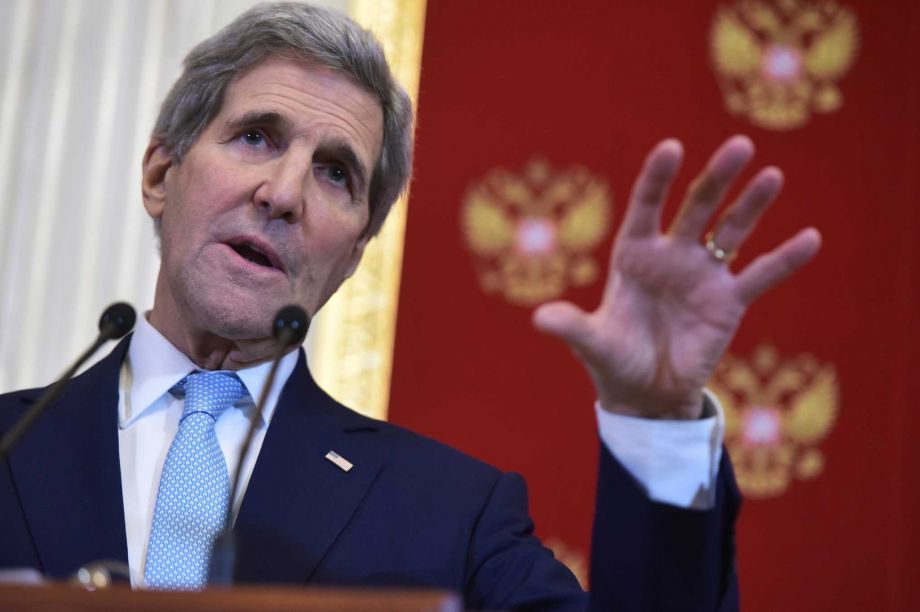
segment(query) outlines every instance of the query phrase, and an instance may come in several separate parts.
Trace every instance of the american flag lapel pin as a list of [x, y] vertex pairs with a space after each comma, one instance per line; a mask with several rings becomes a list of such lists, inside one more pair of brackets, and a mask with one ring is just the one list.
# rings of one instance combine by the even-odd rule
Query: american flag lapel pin
[[334, 451], [330, 450], [324, 457], [337, 466], [345, 472], [351, 471], [353, 464]]

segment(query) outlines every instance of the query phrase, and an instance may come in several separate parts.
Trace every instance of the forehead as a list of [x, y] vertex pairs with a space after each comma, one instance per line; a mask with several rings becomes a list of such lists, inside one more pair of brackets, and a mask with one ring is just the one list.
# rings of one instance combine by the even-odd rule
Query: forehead
[[214, 123], [221, 123], [254, 111], [280, 114], [295, 132], [301, 132], [301, 136], [316, 138], [325, 135], [350, 141], [360, 155], [366, 155], [365, 163], [372, 168], [381, 153], [383, 133], [383, 113], [378, 98], [360, 86], [347, 76], [323, 66], [278, 58], [271, 58], [258, 64], [231, 83], [225, 95], [221, 110]]

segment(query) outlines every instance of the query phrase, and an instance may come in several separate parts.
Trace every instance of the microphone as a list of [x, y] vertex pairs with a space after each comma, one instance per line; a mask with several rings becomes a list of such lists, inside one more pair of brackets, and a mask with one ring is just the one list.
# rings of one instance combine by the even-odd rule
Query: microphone
[[256, 407], [256, 413], [252, 419], [238, 457], [238, 461], [226, 510], [224, 525], [213, 545], [208, 574], [208, 586], [227, 586], [232, 585], [236, 559], [236, 543], [232, 528], [232, 514], [233, 504], [239, 489], [244, 461], [247, 456], [267, 398], [274, 383], [281, 358], [286, 354], [291, 347], [298, 346], [304, 341], [309, 327], [309, 318], [304, 309], [296, 305], [289, 305], [280, 309], [276, 314], [272, 328], [272, 334], [277, 343], [276, 350]]
[[3, 437], [0, 443], [0, 461], [6, 458], [9, 453], [23, 435], [37, 419], [60, 394], [79, 368], [107, 341], [121, 338], [132, 330], [136, 320], [135, 308], [126, 303], [120, 302], [110, 305], [103, 313], [99, 322], [99, 333], [95, 341], [59, 379], [41, 395], [39, 399], [32, 405]]
[[273, 326], [273, 337], [278, 341], [279, 345], [275, 358], [276, 363], [285, 352], [288, 347], [299, 345], [304, 341], [309, 327], [309, 319], [304, 309], [296, 305], [288, 305], [279, 310], [276, 315]]
[[136, 313], [134, 308], [129, 304], [122, 302], [118, 302], [109, 306], [103, 313], [99, 322], [100, 338], [104, 338], [103, 342], [109, 340], [120, 339], [129, 333], [134, 327], [136, 320]]

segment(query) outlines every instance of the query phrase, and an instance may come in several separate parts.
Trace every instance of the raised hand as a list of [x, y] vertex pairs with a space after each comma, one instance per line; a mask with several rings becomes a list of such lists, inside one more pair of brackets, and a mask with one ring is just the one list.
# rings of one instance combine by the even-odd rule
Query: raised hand
[[534, 312], [534, 326], [567, 342], [589, 371], [602, 407], [608, 411], [648, 418], [684, 419], [699, 418], [702, 410], [702, 390], [732, 338], [749, 304], [810, 260], [820, 247], [820, 234], [813, 228], [804, 229], [771, 251], [762, 254], [738, 273], [732, 273], [728, 264], [780, 190], [783, 178], [778, 168], [764, 167], [747, 185], [739, 197], [720, 217], [711, 236], [702, 236], [728, 188], [754, 154], [753, 143], [742, 135], [727, 140], [711, 157], [704, 171], [692, 184], [667, 233], [661, 232], [661, 217], [668, 190], [680, 166], [683, 150], [677, 140], [664, 140], [651, 151], [637, 179], [611, 255], [609, 274], [601, 304], [590, 314], [567, 302], [546, 303]]

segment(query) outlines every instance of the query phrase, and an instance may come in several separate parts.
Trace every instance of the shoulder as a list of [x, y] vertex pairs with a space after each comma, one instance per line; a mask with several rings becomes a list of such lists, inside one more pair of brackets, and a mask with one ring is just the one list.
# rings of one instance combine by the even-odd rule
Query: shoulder
[[[131, 338], [130, 334], [117, 344], [108, 355], [82, 373], [70, 380], [61, 393], [49, 408], [55, 412], [84, 410], [87, 405], [99, 406], [111, 400], [117, 400], [118, 388], [118, 375]], [[0, 428], [6, 429], [26, 409], [35, 402], [55, 384], [46, 386], [14, 391], [0, 395]]]
[[35, 402], [45, 389], [43, 388], [33, 388], [0, 394], [0, 431], [6, 431], [12, 424], [25, 410], [29, 406]]
[[360, 457], [373, 457], [384, 465], [387, 478], [397, 474], [404, 479], [415, 479], [416, 483], [429, 482], [434, 486], [462, 486], [491, 487], [504, 474], [501, 470], [443, 443], [426, 436], [409, 430], [397, 424], [368, 417], [338, 402], [317, 385], [306, 367], [303, 355], [293, 375], [286, 385], [271, 425], [290, 428], [289, 435], [303, 434], [305, 439], [323, 439], [324, 444], [335, 443]]
[[16, 405], [22, 403], [34, 402], [48, 387], [37, 387], [33, 388], [20, 390], [0, 394], [0, 406]]
[[0, 394], [0, 424], [6, 424], [7, 420], [19, 414], [36, 401], [49, 387], [39, 387], [17, 390]]
[[444, 474], [467, 474], [470, 479], [482, 479], [493, 482], [503, 474], [502, 470], [439, 441], [414, 432], [393, 423], [380, 422], [382, 437], [393, 450], [391, 457], [401, 463], [409, 463], [406, 467], [410, 468], [424, 460], [426, 469]]
[[412, 431], [395, 423], [374, 419], [360, 414], [339, 404], [340, 410], [349, 411], [350, 430], [364, 429], [370, 434], [363, 439], [386, 456], [386, 462], [389, 470], [398, 472], [401, 476], [421, 482], [431, 480], [444, 486], [479, 489], [483, 493], [487, 493], [505, 473], [500, 469], [435, 439]]

